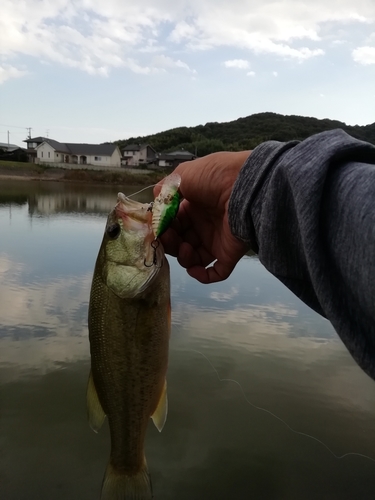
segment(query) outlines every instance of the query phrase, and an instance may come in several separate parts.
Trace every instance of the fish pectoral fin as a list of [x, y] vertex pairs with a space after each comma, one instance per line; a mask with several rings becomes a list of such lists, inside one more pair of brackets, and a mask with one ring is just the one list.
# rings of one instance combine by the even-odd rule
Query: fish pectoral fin
[[91, 370], [90, 372], [87, 389], [87, 408], [89, 424], [92, 429], [97, 433], [100, 429], [105, 419], [105, 415], [98, 397]]
[[161, 432], [163, 428], [166, 421], [168, 411], [167, 388], [167, 384], [165, 379], [164, 387], [157, 407], [154, 413], [151, 417], [155, 425], [159, 432]]

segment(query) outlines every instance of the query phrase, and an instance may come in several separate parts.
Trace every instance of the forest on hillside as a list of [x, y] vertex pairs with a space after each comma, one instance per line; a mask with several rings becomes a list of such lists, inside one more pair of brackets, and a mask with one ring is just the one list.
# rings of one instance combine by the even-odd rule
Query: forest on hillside
[[179, 127], [147, 136], [139, 137], [132, 137], [128, 139], [115, 141], [121, 148], [129, 144], [149, 144], [158, 152], [170, 152], [176, 150], [184, 149], [201, 156], [218, 151], [235, 151], [253, 148], [262, 142], [269, 140], [286, 141], [297, 139], [302, 140], [316, 133], [337, 128], [341, 128], [354, 137], [375, 144], [375, 123], [364, 126], [349, 126], [342, 122], [328, 119], [320, 119], [293, 115], [289, 116], [267, 112], [252, 115], [228, 122], [219, 123], [213, 122], [193, 127]]

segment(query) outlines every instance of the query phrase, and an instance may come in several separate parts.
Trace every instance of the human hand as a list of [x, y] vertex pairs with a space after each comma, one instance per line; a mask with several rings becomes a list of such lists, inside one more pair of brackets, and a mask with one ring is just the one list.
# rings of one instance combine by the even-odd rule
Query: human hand
[[[180, 164], [175, 170], [181, 177], [179, 192], [183, 198], [176, 219], [171, 226], [160, 238], [167, 253], [177, 257], [179, 264], [187, 269], [188, 274], [202, 283], [212, 283], [224, 280], [230, 275], [237, 263], [246, 252], [247, 246], [231, 234], [228, 219], [228, 204], [234, 183], [242, 166], [250, 154], [250, 150], [241, 152], [224, 152], [216, 153], [191, 161]], [[162, 184], [157, 184], [154, 189], [154, 195], [158, 196]]]

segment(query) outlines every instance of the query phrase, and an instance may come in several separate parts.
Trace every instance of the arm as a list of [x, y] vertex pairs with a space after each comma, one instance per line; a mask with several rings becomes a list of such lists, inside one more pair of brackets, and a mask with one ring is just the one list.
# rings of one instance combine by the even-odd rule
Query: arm
[[251, 246], [267, 269], [279, 279], [308, 305], [329, 319], [356, 361], [369, 375], [375, 378], [375, 146], [353, 139], [340, 129], [315, 135], [300, 143], [294, 142], [288, 143], [266, 142], [257, 147], [245, 162], [234, 185], [229, 204], [229, 224], [233, 234]]

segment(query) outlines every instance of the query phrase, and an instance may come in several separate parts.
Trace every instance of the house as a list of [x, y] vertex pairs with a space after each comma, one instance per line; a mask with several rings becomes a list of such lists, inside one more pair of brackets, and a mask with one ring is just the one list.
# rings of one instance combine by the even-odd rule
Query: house
[[170, 153], [161, 153], [156, 156], [156, 165], [154, 166], [162, 168], [165, 167], [172, 168], [176, 168], [179, 164], [186, 161], [190, 161], [196, 158], [196, 156], [188, 151], [184, 150], [175, 151]]
[[99, 144], [63, 143], [47, 138], [39, 137], [32, 139], [27, 139], [28, 147], [28, 153], [32, 159], [31, 161], [38, 163], [56, 164], [89, 165], [101, 167], [121, 167], [121, 154], [117, 145], [113, 144]]
[[2, 152], [10, 153], [16, 150], [21, 149], [18, 145], [11, 144], [7, 143], [4, 143], [0, 142], [0, 150], [4, 151]]
[[0, 160], [15, 161], [22, 162], [26, 162], [27, 160], [26, 150], [16, 145], [7, 143], [0, 143]]
[[126, 165], [131, 166], [150, 163], [156, 158], [156, 152], [154, 148], [148, 144], [130, 144], [121, 149], [122, 155], [122, 165]]
[[32, 138], [30, 137], [23, 141], [27, 143], [27, 147], [26, 152], [28, 157], [28, 161], [31, 162], [35, 163], [37, 159], [37, 153], [36, 149], [38, 145], [39, 145], [47, 139], [43, 137], [38, 137]]

